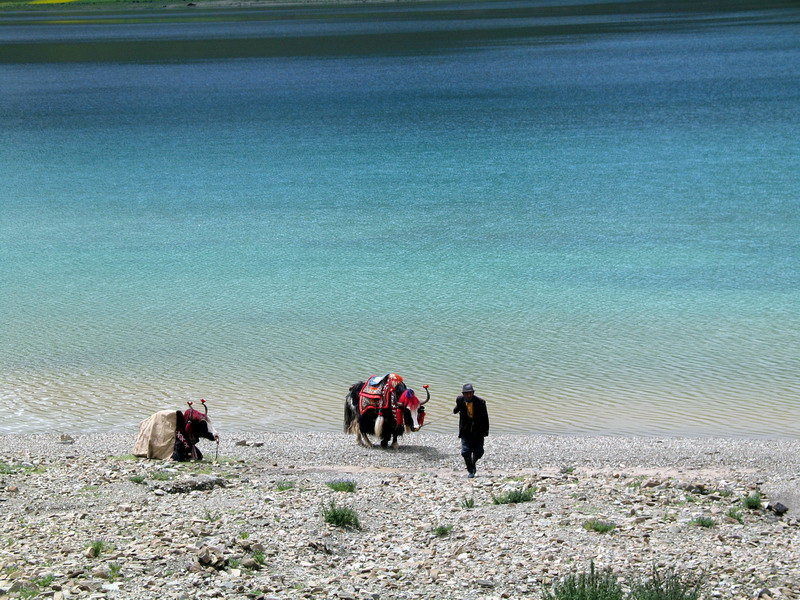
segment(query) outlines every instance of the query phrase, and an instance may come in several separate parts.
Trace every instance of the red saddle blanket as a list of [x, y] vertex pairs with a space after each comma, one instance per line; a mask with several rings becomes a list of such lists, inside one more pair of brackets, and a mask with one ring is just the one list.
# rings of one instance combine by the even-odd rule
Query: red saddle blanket
[[402, 377], [393, 373], [382, 377], [377, 375], [369, 377], [365, 383], [359, 394], [359, 413], [362, 414], [366, 411], [371, 410], [384, 409], [389, 407], [392, 395], [399, 383], [403, 381]]

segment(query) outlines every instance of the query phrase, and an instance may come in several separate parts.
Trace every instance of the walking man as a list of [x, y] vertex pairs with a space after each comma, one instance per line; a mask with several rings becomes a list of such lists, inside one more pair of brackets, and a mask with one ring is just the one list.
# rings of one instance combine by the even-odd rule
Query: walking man
[[479, 397], [475, 396], [473, 384], [463, 384], [462, 395], [457, 397], [453, 414], [459, 414], [459, 437], [461, 441], [461, 453], [464, 459], [468, 472], [468, 478], [474, 478], [476, 470], [476, 462], [484, 455], [484, 438], [489, 434], [489, 420], [485, 401]]

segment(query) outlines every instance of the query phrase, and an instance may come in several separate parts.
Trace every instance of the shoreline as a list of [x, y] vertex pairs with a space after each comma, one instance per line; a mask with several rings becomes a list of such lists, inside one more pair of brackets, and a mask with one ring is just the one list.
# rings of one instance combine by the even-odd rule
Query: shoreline
[[[371, 6], [407, 6], [428, 5], [432, 6], [448, 4], [447, 0], [338, 0], [188, 0], [181, 2], [158, 0], [78, 0], [63, 2], [54, 2], [32, 3], [28, 1], [0, 1], [0, 14], [7, 12], [45, 12], [60, 13], [129, 11], [133, 12], [150, 9], [167, 10], [183, 10], [187, 11], [209, 9], [272, 9], [311, 8], [339, 8]], [[491, 4], [498, 0], [478, 0], [482, 3]]]
[[[335, 598], [355, 600], [382, 598], [540, 598], [542, 587], [594, 561], [599, 568], [611, 568], [625, 581], [648, 574], [653, 565], [695, 575], [705, 571], [705, 598], [752, 598], [766, 588], [773, 598], [792, 598], [800, 579], [800, 440], [633, 438], [601, 436], [489, 435], [476, 479], [466, 480], [454, 435], [420, 433], [405, 436], [398, 451], [359, 448], [351, 435], [314, 432], [271, 433], [223, 432], [219, 462], [177, 463], [132, 459], [133, 433], [76, 435], [74, 443], [62, 444], [56, 434], [0, 434], [0, 504], [8, 515], [0, 529], [8, 543], [0, 549], [0, 596], [16, 597], [26, 589], [60, 600], [75, 598]], [[364, 529], [347, 531], [324, 523], [320, 509], [330, 501], [356, 510]], [[495, 505], [493, 499], [511, 491], [531, 491], [531, 502]], [[743, 509], [742, 498], [757, 491], [764, 495], [762, 508]], [[591, 518], [614, 524], [613, 530], [602, 534], [584, 528]], [[353, 481], [354, 493], [332, 491], [326, 484], [335, 480]], [[763, 507], [780, 500], [790, 510], [781, 517]], [[201, 442], [201, 450], [213, 461], [214, 444]], [[97, 541], [103, 547], [99, 557], [86, 550]], [[708, 528], [695, 525], [700, 516], [714, 521]], [[433, 532], [438, 525], [448, 532], [440, 537]]]

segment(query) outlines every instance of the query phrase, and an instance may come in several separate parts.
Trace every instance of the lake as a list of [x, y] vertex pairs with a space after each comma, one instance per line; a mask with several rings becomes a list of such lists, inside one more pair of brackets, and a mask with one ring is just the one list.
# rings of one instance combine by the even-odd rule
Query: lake
[[494, 432], [789, 436], [800, 430], [800, 12], [795, 2], [663, 3], [645, 1], [586, 4], [550, 1], [177, 9], [20, 11], [0, 13], [0, 403], [2, 432], [128, 430], [152, 411], [205, 397], [221, 429], [339, 429], [346, 388], [369, 375], [397, 370], [415, 388], [431, 384], [428, 429], [456, 433], [453, 400], [466, 381], [488, 402]]

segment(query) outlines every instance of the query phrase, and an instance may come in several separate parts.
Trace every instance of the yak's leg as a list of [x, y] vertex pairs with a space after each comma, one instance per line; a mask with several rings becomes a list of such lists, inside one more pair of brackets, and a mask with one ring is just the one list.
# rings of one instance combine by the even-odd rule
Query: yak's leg
[[395, 434], [393, 434], [393, 440], [391, 446], [392, 449], [397, 449], [399, 444], [398, 443], [398, 436], [395, 432]]
[[365, 433], [359, 428], [357, 436], [358, 436], [358, 440], [359, 444], [370, 449], [373, 445], [366, 433]]

